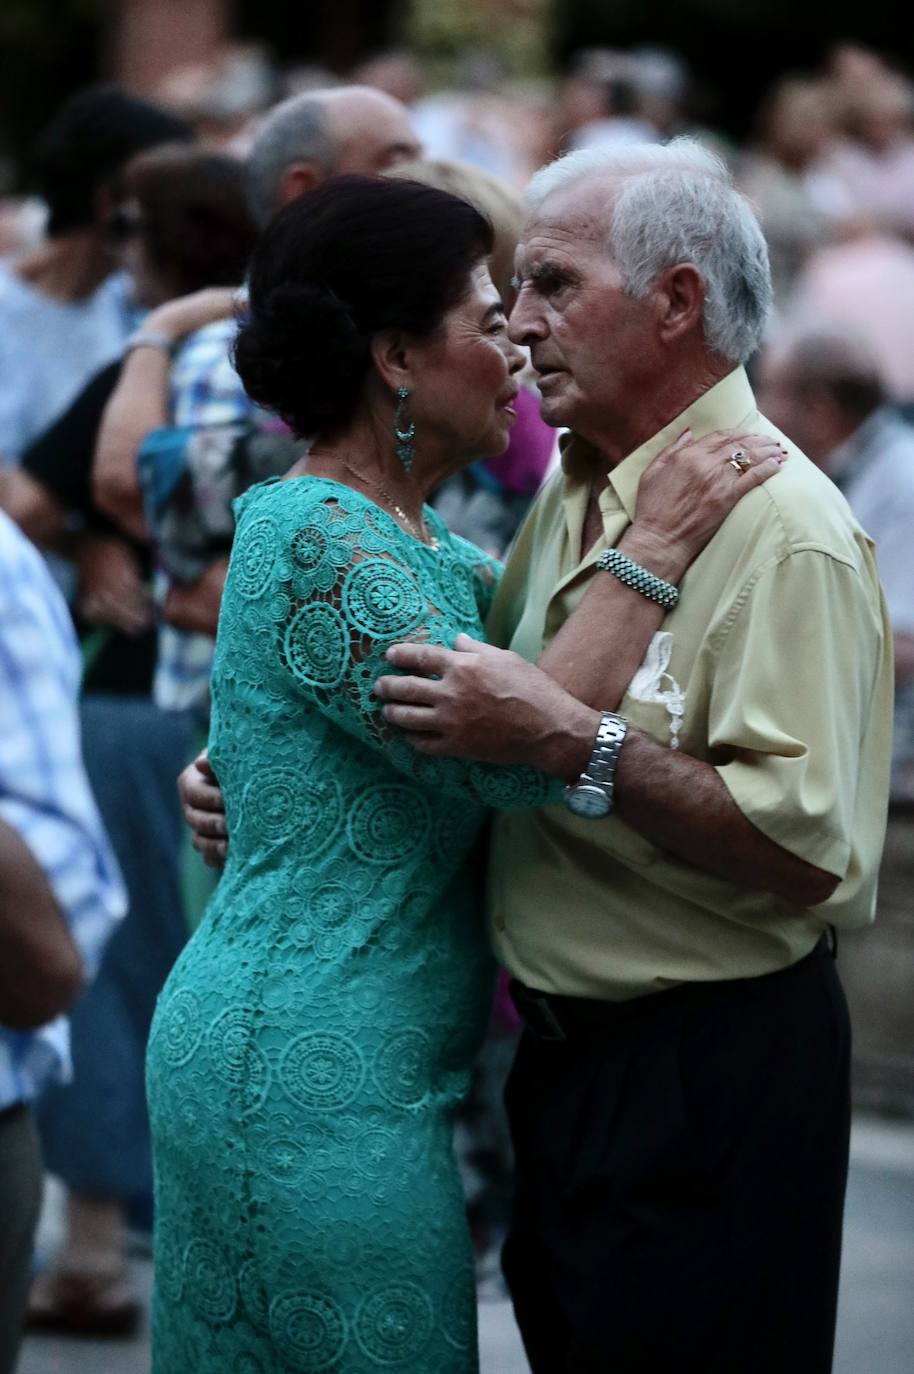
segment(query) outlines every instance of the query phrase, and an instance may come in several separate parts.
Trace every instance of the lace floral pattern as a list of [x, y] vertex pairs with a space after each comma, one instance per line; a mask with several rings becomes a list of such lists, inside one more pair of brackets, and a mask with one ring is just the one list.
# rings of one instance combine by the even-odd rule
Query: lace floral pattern
[[489, 1011], [491, 978], [473, 848], [488, 806], [524, 807], [553, 801], [559, 790], [537, 773], [425, 758], [388, 730], [371, 691], [389, 644], [403, 637], [450, 645], [461, 630], [480, 638], [498, 567], [427, 514], [442, 547], [436, 552], [408, 537], [386, 513], [343, 486], [310, 478], [255, 487], [237, 504], [238, 526], [220, 624], [213, 689], [211, 755], [224, 791], [231, 840], [228, 866], [204, 921], [176, 966], [161, 998], [149, 1044], [148, 1078], [158, 1178], [153, 1368], [156, 1374], [380, 1374], [380, 1370], [469, 1374], [477, 1369], [473, 1267], [461, 1191], [451, 1149], [451, 1127]]

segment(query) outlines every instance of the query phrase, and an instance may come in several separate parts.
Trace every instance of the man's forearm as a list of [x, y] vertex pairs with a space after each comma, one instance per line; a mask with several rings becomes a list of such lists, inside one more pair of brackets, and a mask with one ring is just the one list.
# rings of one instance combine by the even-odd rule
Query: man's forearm
[[156, 347], [141, 347], [133, 350], [127, 357], [119, 382], [105, 410], [99, 432], [93, 468], [93, 490], [98, 506], [135, 537], [143, 538], [146, 534], [141, 491], [136, 462], [137, 453], [143, 440], [149, 432], [164, 425], [168, 417], [168, 383], [171, 362], [168, 353]]
[[[800, 859], [769, 839], [742, 814], [716, 770], [707, 763], [661, 746], [635, 730], [628, 731], [615, 773], [614, 813], [655, 845], [698, 869], [743, 886], [770, 892], [801, 908], [823, 903], [838, 885], [838, 878]], [[542, 733], [534, 745], [535, 763], [545, 771], [571, 781], [583, 771], [590, 757], [600, 716], [566, 697], [561, 710], [552, 711], [553, 730]]]
[[[395, 644], [385, 657], [403, 676], [381, 676], [374, 692], [385, 701], [384, 718], [404, 731], [419, 751], [506, 765], [526, 764], [571, 783], [584, 771], [591, 757], [601, 713], [576, 698], [544, 672], [511, 653], [459, 636], [454, 651], [426, 644]], [[632, 729], [623, 743], [616, 773], [616, 811], [623, 820], [656, 845], [697, 868], [743, 886], [771, 892], [802, 908], [823, 902], [837, 886], [838, 878], [794, 856], [767, 837], [742, 814], [715, 769], [702, 761], [661, 746]]]
[[710, 764], [664, 748], [636, 731], [630, 731], [622, 748], [615, 779], [615, 813], [647, 839], [696, 868], [745, 887], [767, 891], [799, 907], [815, 906], [827, 899], [838, 885], [839, 878], [800, 859], [769, 839], [742, 814], [716, 770]]
[[82, 964], [46, 876], [17, 831], [0, 819], [0, 1023], [15, 1029], [30, 1029], [48, 1022], [66, 1008], [78, 994], [82, 981]]

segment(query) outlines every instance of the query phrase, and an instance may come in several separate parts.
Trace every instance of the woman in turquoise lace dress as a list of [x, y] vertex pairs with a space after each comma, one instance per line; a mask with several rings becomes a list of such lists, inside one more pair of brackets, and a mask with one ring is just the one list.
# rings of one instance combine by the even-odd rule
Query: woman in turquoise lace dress
[[421, 497], [447, 470], [506, 446], [521, 354], [507, 339], [501, 305], [487, 274], [488, 226], [469, 205], [424, 186], [359, 179], [314, 193], [279, 217], [254, 263], [250, 320], [238, 343], [238, 367], [251, 392], [317, 440], [300, 476], [252, 488], [236, 505], [237, 532], [219, 627], [210, 750], [225, 796], [233, 847], [219, 890], [161, 997], [150, 1045], [148, 1076], [157, 1170], [156, 1284], [153, 1367], [157, 1374], [268, 1374], [272, 1371], [422, 1370], [466, 1374], [477, 1368], [473, 1263], [449, 1136], [489, 1011], [493, 974], [483, 930], [478, 865], [468, 860], [489, 806], [543, 805], [552, 785], [543, 775], [426, 759], [387, 731], [371, 691], [388, 645], [405, 636], [449, 644], [461, 630], [480, 638], [498, 566], [446, 530]]
[[451, 1140], [452, 1125], [490, 1009], [493, 972], [486, 945], [476, 845], [488, 808], [539, 806], [557, 799], [561, 784], [531, 770], [490, 768], [420, 754], [386, 725], [372, 691], [389, 645], [405, 638], [450, 646], [461, 631], [479, 639], [500, 569], [477, 549], [450, 534], [422, 500], [450, 471], [506, 447], [521, 353], [507, 339], [503, 311], [484, 264], [492, 243], [487, 223], [467, 203], [414, 182], [340, 179], [289, 206], [267, 232], [251, 273], [251, 318], [239, 337], [237, 364], [250, 394], [317, 441], [287, 479], [255, 486], [236, 503], [237, 528], [216, 643], [210, 754], [224, 793], [231, 845], [221, 885], [160, 998], [149, 1049], [148, 1082], [156, 1167], [156, 1283], [153, 1331], [153, 1374], [380, 1374], [471, 1374], [478, 1368], [473, 1260]]

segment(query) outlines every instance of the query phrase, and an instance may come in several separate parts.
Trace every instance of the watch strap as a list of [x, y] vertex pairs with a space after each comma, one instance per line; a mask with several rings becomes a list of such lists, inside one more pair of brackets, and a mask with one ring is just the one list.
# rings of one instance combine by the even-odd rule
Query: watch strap
[[621, 750], [627, 733], [628, 725], [624, 717], [613, 712], [604, 712], [601, 716], [590, 760], [586, 768], [577, 781], [566, 788], [566, 795], [572, 793], [579, 787], [597, 787], [602, 790], [611, 810], [614, 792], [614, 778]]

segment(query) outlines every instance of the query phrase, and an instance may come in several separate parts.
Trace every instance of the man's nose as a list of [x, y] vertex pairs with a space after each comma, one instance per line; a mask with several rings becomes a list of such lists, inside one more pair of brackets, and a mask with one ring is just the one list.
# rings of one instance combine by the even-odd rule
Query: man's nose
[[544, 338], [547, 332], [541, 316], [525, 287], [522, 287], [511, 311], [508, 322], [508, 333], [511, 340], [516, 344], [529, 347], [536, 340]]

